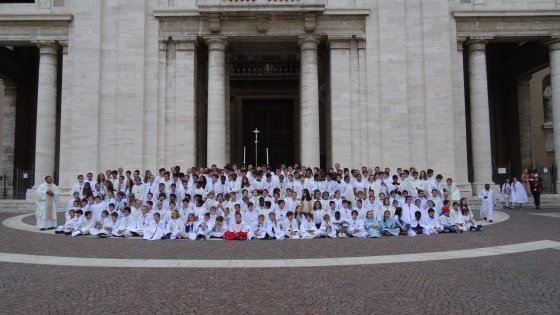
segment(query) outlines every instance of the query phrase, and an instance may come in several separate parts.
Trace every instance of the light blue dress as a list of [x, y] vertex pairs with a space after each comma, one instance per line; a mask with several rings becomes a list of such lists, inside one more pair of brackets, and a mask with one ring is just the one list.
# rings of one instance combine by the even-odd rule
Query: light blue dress
[[[366, 218], [364, 222], [364, 226], [367, 233], [367, 237], [374, 238], [380, 237], [380, 234], [378, 222], [374, 219], [373, 218], [371, 219]], [[374, 227], [374, 225], [377, 225], [377, 227]]]
[[391, 235], [398, 236], [400, 231], [400, 229], [396, 226], [395, 221], [392, 217], [388, 219], [382, 219], [379, 223], [379, 229], [381, 232], [385, 232], [385, 231], [391, 234]]

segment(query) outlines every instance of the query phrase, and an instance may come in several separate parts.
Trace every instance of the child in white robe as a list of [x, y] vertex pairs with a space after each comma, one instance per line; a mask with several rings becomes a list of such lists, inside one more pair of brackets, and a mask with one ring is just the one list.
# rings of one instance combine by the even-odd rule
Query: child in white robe
[[101, 229], [97, 230], [94, 231], [90, 230], [90, 234], [99, 236], [101, 238], [105, 238], [110, 236], [113, 228], [115, 228], [118, 224], [118, 215], [116, 212], [112, 212], [108, 220], [105, 220], [102, 225]]
[[164, 236], [166, 232], [166, 228], [165, 224], [161, 219], [160, 214], [157, 212], [153, 214], [153, 219], [148, 226], [144, 229], [143, 238], [145, 240], [161, 240], [163, 236]]
[[500, 203], [505, 203], [503, 207], [503, 209], [511, 209], [510, 202], [511, 195], [512, 191], [512, 187], [509, 178], [507, 178], [505, 183], [503, 184], [501, 188], [501, 192], [499, 198]]
[[70, 235], [72, 232], [78, 221], [76, 214], [76, 212], [73, 208], [68, 211], [68, 217], [65, 222], [64, 225], [58, 226], [56, 230], [55, 231], [56, 234], [61, 234]]
[[348, 222], [348, 235], [352, 237], [363, 238], [367, 237], [367, 233], [365, 230], [364, 223], [363, 221], [358, 219], [358, 212], [354, 209], [351, 213], [351, 218]]
[[335, 211], [334, 214], [334, 219], [332, 219], [332, 223], [334, 227], [336, 232], [336, 236], [339, 237], [343, 238], [347, 236], [348, 231], [348, 223], [346, 219], [342, 218], [340, 211]]
[[172, 210], [171, 215], [171, 219], [166, 222], [166, 236], [168, 235], [169, 240], [170, 239], [175, 239], [180, 238], [180, 234], [184, 229], [185, 225], [181, 219], [180, 219], [178, 210]]
[[457, 202], [453, 202], [452, 208], [450, 216], [451, 220], [451, 224], [460, 232], [462, 232], [467, 231], [467, 230], [464, 224], [464, 219], [461, 212], [461, 208], [460, 210]]
[[[119, 220], [119, 224], [117, 228], [113, 228], [112, 235], [118, 237], [126, 237], [139, 236], [137, 225], [137, 221], [130, 214], [130, 207], [125, 207], [123, 212], [124, 214]], [[159, 218], [159, 212], [158, 215]]]
[[223, 236], [225, 232], [226, 232], [228, 228], [224, 221], [224, 220], [223, 216], [219, 215], [220, 216], [217, 216], [212, 225], [210, 233], [210, 238], [224, 239], [223, 238]]
[[189, 213], [187, 217], [187, 219], [185, 223], [185, 227], [184, 231], [181, 232], [180, 237], [180, 238], [185, 239], [196, 240], [197, 232], [197, 222], [195, 221], [195, 217], [194, 213]]
[[495, 198], [494, 193], [490, 188], [490, 184], [485, 184], [485, 189], [481, 190], [478, 196], [481, 201], [480, 212], [480, 217], [487, 221], [487, 219], [492, 223], [493, 221], [493, 210], [496, 203], [496, 199]]
[[472, 213], [466, 205], [464, 206], [463, 206], [461, 210], [464, 222], [465, 230], [468, 231], [481, 231], [482, 229], [482, 225], [477, 224], [473, 217]]
[[210, 222], [210, 215], [209, 213], [205, 213], [202, 218], [204, 218], [198, 222], [196, 228], [197, 234], [196, 239], [199, 240], [207, 240], [210, 236], [211, 229]]
[[305, 218], [306, 219], [301, 222], [299, 233], [300, 231], [300, 238], [305, 239], [310, 239], [315, 238], [319, 235], [318, 230], [313, 220], [312, 214], [306, 213], [304, 214]]
[[411, 220], [411, 230], [415, 232], [418, 235], [422, 234], [425, 235], [430, 235], [432, 232], [425, 220], [422, 214], [422, 211], [418, 210], [414, 213], [414, 217]]
[[441, 226], [439, 218], [435, 213], [435, 209], [429, 207], [428, 212], [428, 216], [425, 220], [426, 225], [427, 223], [427, 227], [430, 231], [430, 234], [437, 233], [435, 234], [440, 233], [444, 231], [442, 226]]
[[294, 239], [298, 239], [299, 237], [299, 232], [298, 234], [299, 228], [298, 223], [296, 219], [294, 218], [294, 214], [291, 210], [286, 213], [286, 219], [284, 223], [284, 227], [285, 237], [287, 238]]
[[90, 211], [86, 211], [85, 216], [85, 220], [79, 220], [77, 225], [75, 226], [71, 235], [74, 236], [82, 235], [86, 235], [89, 234], [89, 230], [95, 225], [96, 221], [93, 217], [93, 213]]
[[95, 225], [89, 230], [89, 234], [92, 235], [97, 236], [99, 233], [104, 231], [103, 227], [105, 223], [107, 223], [111, 221], [111, 219], [107, 210], [103, 210], [101, 213], [101, 217], [100, 219], [96, 221]]
[[264, 239], [267, 235], [267, 231], [265, 225], [265, 217], [263, 214], [259, 214], [256, 222], [253, 222], [248, 231], [248, 236], [247, 236], [249, 240], [254, 239]]
[[269, 219], [266, 223], [266, 233], [268, 237], [268, 238], [272, 239], [281, 240], [285, 238], [285, 233], [280, 221], [277, 220], [275, 212], [270, 212], [269, 215]]
[[326, 238], [336, 238], [336, 230], [332, 222], [331, 221], [329, 214], [324, 214], [322, 223], [321, 224], [319, 230], [319, 237]]

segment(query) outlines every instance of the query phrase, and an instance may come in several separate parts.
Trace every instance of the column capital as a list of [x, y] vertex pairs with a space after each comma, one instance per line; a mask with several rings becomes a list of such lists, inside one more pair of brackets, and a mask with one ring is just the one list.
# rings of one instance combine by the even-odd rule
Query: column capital
[[56, 42], [52, 41], [35, 41], [37, 42], [33, 42], [39, 49], [39, 53], [42, 54], [48, 54], [57, 55], [60, 49], [60, 47]]
[[[195, 36], [173, 36], [172, 39], [175, 42], [177, 51], [194, 50], [196, 49], [197, 45], [197, 37]], [[159, 48], [161, 51], [161, 46]]]
[[458, 51], [463, 51], [464, 49], [464, 45], [467, 40], [467, 38], [465, 37], [460, 37], [458, 36], [456, 40], [457, 48]]
[[167, 46], [170, 39], [170, 37], [164, 36], [159, 36], [158, 41], [158, 50], [161, 51], [165, 51], [167, 50]]
[[315, 36], [309, 35], [307, 36], [299, 36], [298, 39], [298, 43], [300, 46], [302, 50], [309, 50], [307, 49], [317, 50], [317, 47], [320, 41], [318, 36]]
[[66, 40], [62, 41], [60, 41], [58, 42], [61, 47], [62, 50], [62, 54], [67, 55], [68, 53], [68, 41]]
[[329, 36], [328, 40], [331, 49], [350, 49], [350, 43], [353, 38], [352, 35], [336, 35], [332, 36]]
[[469, 39], [466, 43], [468, 47], [469, 52], [478, 51], [485, 51], [486, 49], [486, 45], [488, 42], [487, 40], [479, 39], [474, 39], [476, 40]]
[[558, 35], [554, 35], [550, 37], [550, 39], [545, 43], [549, 46], [549, 50], [552, 51], [560, 50], [560, 34]]
[[225, 48], [227, 44], [227, 37], [225, 36], [205, 36], [204, 39], [208, 47], [209, 51], [216, 50], [225, 50]]
[[366, 47], [366, 41], [365, 37], [359, 36], [360, 37], [356, 37], [356, 40], [358, 49], [365, 49]]

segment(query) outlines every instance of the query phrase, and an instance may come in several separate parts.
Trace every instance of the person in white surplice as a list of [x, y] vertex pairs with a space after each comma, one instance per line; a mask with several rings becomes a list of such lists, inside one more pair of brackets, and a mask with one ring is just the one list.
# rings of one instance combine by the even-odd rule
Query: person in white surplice
[[36, 196], [36, 211], [37, 227], [42, 230], [51, 229], [55, 229], [57, 225], [57, 221], [56, 212], [58, 208], [59, 193], [59, 189], [53, 182], [52, 176], [45, 176], [45, 182], [40, 185], [37, 189]]

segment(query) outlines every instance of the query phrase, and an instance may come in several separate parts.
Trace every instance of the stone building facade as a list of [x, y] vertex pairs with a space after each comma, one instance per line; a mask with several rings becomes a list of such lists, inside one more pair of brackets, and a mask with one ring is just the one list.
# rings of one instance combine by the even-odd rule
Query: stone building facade
[[[506, 162], [514, 164], [516, 170], [539, 163], [560, 163], [560, 155], [552, 153], [560, 147], [560, 136], [554, 137], [555, 130], [560, 130], [560, 0], [157, 0], [135, 1], [38, 0], [0, 2], [0, 44], [5, 62], [0, 64], [0, 92], [2, 148], [0, 159], [3, 173], [16, 175], [15, 167], [33, 169], [36, 184], [47, 174], [55, 174], [62, 187], [70, 187], [77, 174], [117, 168], [154, 170], [160, 167], [242, 163], [264, 163], [267, 147], [272, 165], [283, 162], [325, 167], [337, 162], [349, 167], [374, 166], [432, 168], [453, 179], [466, 191], [492, 181], [493, 167]], [[547, 77], [549, 114], [546, 122], [543, 82]], [[256, 156], [253, 129], [261, 129]], [[37, 81], [17, 78], [23, 73]]]

